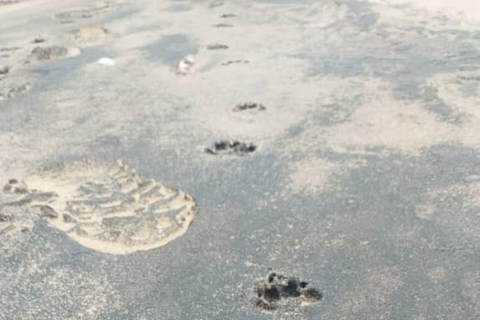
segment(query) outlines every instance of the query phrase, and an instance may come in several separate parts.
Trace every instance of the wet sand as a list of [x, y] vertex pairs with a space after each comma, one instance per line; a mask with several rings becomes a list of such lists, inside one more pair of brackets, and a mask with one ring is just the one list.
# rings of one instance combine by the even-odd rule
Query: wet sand
[[[379, 1], [341, 0], [173, 1], [34, 1], [0, 2], [0, 185], [7, 187], [0, 194], [0, 319], [359, 319], [478, 319], [480, 315], [480, 210], [480, 37], [476, 4], [465, 1], [405, 0]], [[54, 179], [43, 170], [79, 163], [114, 163], [119, 159], [130, 168], [142, 196], [133, 195], [129, 179], [111, 180], [103, 169], [61, 171]], [[185, 196], [181, 203], [163, 193], [153, 201], [142, 200], [152, 189], [140, 189], [150, 179]], [[79, 220], [89, 209], [84, 228], [102, 240], [95, 242], [65, 220], [65, 211]], [[108, 235], [105, 217], [124, 218]], [[153, 218], [156, 209], [169, 207], [173, 216]], [[182, 215], [195, 204], [195, 217]], [[285, 278], [268, 281], [272, 272]]]

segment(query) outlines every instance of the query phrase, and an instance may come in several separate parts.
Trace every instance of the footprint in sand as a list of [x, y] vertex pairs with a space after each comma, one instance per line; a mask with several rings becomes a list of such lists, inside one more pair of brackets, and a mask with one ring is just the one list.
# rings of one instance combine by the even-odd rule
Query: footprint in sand
[[205, 149], [205, 152], [214, 155], [238, 155], [242, 156], [246, 154], [254, 152], [257, 148], [257, 146], [251, 143], [247, 143], [236, 141], [232, 141], [222, 140], [214, 143], [212, 146]]
[[225, 62], [224, 63], [223, 61], [222, 66], [228, 66], [234, 64], [247, 64], [250, 62], [247, 60], [230, 60]]
[[310, 286], [309, 282], [301, 281], [293, 277], [289, 277], [273, 272], [268, 275], [266, 280], [261, 280], [256, 283], [255, 288], [255, 292], [256, 296], [255, 301], [255, 306], [263, 312], [272, 312], [277, 310], [282, 306], [287, 304], [293, 301], [302, 306], [310, 305], [320, 302], [323, 298], [321, 292]]
[[20, 199], [7, 204], [7, 206], [26, 205], [39, 209], [39, 214], [52, 226], [64, 232], [71, 238], [86, 247], [106, 253], [115, 254], [125, 254], [157, 248], [166, 244], [184, 234], [192, 223], [196, 212], [196, 202], [191, 196], [180, 190], [168, 188], [152, 180], [143, 182], [128, 166], [119, 161], [112, 163], [81, 161], [45, 169], [27, 177], [24, 182], [12, 179], [5, 187], [5, 191], [25, 195]]
[[81, 51], [77, 48], [73, 47], [68, 48], [59, 46], [50, 46], [48, 47], [37, 47], [32, 50], [31, 54], [31, 58], [32, 58], [38, 61], [45, 61], [72, 57], [80, 55]]
[[250, 102], [244, 102], [246, 103], [236, 105], [233, 109], [234, 112], [246, 111], [250, 110], [251, 111], [265, 111], [266, 109], [266, 107], [264, 105], [256, 103]]
[[212, 44], [207, 46], [207, 50], [225, 50], [229, 49], [229, 46], [228, 45], [220, 44]]
[[74, 38], [77, 43], [84, 46], [87, 45], [94, 45], [99, 44], [105, 41], [110, 36], [110, 32], [105, 28], [101, 26], [88, 26], [79, 29], [74, 32]]

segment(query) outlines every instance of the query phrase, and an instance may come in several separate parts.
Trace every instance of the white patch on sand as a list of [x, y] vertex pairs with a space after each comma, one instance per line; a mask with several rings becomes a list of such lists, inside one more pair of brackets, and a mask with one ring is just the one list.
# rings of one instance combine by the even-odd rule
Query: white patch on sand
[[114, 60], [110, 58], [106, 57], [102, 57], [104, 58], [100, 58], [97, 62], [99, 64], [107, 66], [114, 66], [116, 64]]
[[402, 5], [407, 4], [419, 9], [426, 10], [437, 14], [441, 14], [447, 16], [459, 18], [471, 22], [480, 22], [480, 2], [472, 0], [385, 0], [370, 0], [370, 2], [384, 4], [386, 3], [390, 5]]
[[305, 160], [294, 163], [292, 167], [292, 172], [290, 176], [291, 181], [291, 185], [294, 190], [298, 190], [308, 194], [314, 194], [323, 190], [333, 182], [331, 178], [334, 173], [338, 173], [339, 169], [339, 165], [323, 159], [313, 159], [309, 160]]

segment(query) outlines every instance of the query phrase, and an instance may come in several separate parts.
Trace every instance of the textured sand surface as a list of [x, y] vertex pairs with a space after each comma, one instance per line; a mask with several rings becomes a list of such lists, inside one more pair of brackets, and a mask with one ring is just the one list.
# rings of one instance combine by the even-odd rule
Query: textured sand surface
[[[480, 5], [473, 1], [407, 0], [259, 0], [79, 1], [0, 1], [0, 185], [7, 186], [0, 194], [0, 319], [315, 319], [478, 319], [480, 315], [480, 107]], [[323, 298], [317, 304], [292, 303], [268, 313], [257, 306], [255, 288], [272, 271], [314, 284]], [[167, 191], [153, 200], [129, 193], [143, 185]], [[107, 168], [118, 159], [135, 169], [119, 180]], [[282, 296], [295, 296], [281, 280]]]

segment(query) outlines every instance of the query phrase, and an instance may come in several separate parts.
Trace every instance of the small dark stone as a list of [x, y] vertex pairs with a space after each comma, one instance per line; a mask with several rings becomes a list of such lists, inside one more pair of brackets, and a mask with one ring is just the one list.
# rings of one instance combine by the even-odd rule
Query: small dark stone
[[300, 288], [306, 288], [308, 286], [308, 282], [302, 281], [304, 282], [300, 282]]
[[41, 38], [37, 38], [32, 41], [34, 43], [42, 43], [46, 41], [45, 39]]

